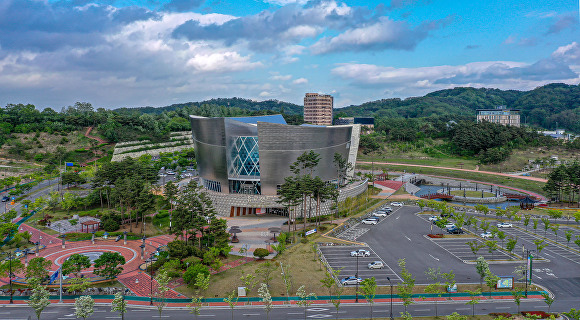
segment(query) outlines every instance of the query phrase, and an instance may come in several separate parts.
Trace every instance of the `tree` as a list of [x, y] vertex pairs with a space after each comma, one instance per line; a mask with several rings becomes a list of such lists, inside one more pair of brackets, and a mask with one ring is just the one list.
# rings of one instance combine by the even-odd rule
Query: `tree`
[[403, 301], [404, 309], [405, 314], [407, 311], [407, 306], [413, 303], [412, 297], [413, 289], [415, 285], [415, 279], [407, 269], [406, 266], [406, 262], [404, 258], [398, 260], [398, 264], [401, 270], [400, 274], [403, 281], [398, 284], [397, 289], [400, 297]]
[[74, 274], [77, 278], [81, 276], [81, 271], [90, 267], [91, 263], [89, 257], [81, 254], [74, 254], [65, 260], [62, 266], [63, 275]]
[[362, 280], [360, 288], [361, 290], [360, 294], [361, 293], [362, 294], [370, 305], [370, 316], [371, 320], [373, 319], [373, 308], [377, 287], [376, 281], [374, 277], [373, 277]]
[[499, 238], [502, 242], [502, 248], [504, 244], [504, 242], [505, 238], [506, 240], [507, 235], [502, 231], [498, 231], [497, 234], [498, 240]]
[[246, 289], [247, 301], [249, 305], [250, 294], [257, 284], [256, 276], [252, 274], [245, 274], [247, 275], [241, 277], [240, 279], [242, 283]]
[[445, 283], [446, 287], [448, 290], [454, 287], [455, 287], [456, 282], [455, 277], [453, 270], [449, 271], [451, 272], [445, 273], [441, 273], [441, 277], [445, 280]]
[[336, 319], [338, 319], [338, 314], [341, 303], [340, 298], [343, 292], [343, 288], [337, 285], [336, 279], [339, 277], [341, 270], [342, 269], [336, 270], [331, 269], [329, 273], [327, 270], [325, 277], [321, 280], [322, 286], [328, 289], [331, 302], [334, 306], [336, 310]]
[[43, 257], [35, 257], [29, 261], [28, 265], [26, 268], [26, 272], [25, 274], [27, 278], [38, 278], [41, 283], [47, 280], [49, 276], [49, 270], [52, 265], [52, 261], [49, 260]]
[[88, 289], [91, 285], [90, 280], [87, 278], [72, 278], [68, 280], [69, 284], [66, 289], [69, 293], [74, 293], [79, 292], [81, 293]]
[[268, 320], [269, 318], [269, 313], [273, 307], [271, 294], [270, 293], [266, 284], [262, 283], [259, 289], [258, 290], [258, 295], [261, 299], [262, 303], [264, 304], [264, 308], [266, 312], [267, 317], [265, 318]]
[[[434, 281], [434, 283], [431, 283], [427, 285], [424, 289], [425, 293], [434, 294], [438, 295], [437, 296], [437, 297], [441, 297], [441, 296], [444, 292], [441, 288], [441, 283], [439, 282], [440, 274], [441, 276], [440, 268], [434, 269], [436, 268], [428, 268], [428, 269], [425, 273], [427, 277], [430, 281]], [[437, 319], [438, 315], [438, 302], [436, 298], [435, 303], [435, 316]]]
[[124, 319], [124, 315], [127, 311], [127, 303], [122, 293], [121, 292], [117, 292], [116, 294], [115, 292], [114, 298], [111, 303], [111, 312], [118, 312], [121, 316], [122, 320]]
[[497, 248], [497, 242], [493, 240], [487, 240], [485, 243], [485, 245], [488, 249], [488, 251], [491, 255], [492, 253], [492, 261], [493, 259], [493, 253]]
[[46, 307], [51, 304], [49, 299], [50, 295], [45, 286], [41, 286], [40, 283], [41, 281], [37, 278], [28, 278], [28, 282], [32, 289], [32, 293], [28, 299], [27, 303], [30, 307], [34, 309], [35, 315], [37, 316], [37, 320], [41, 320], [40, 319], [41, 314]]
[[486, 261], [484, 257], [481, 256], [476, 259], [476, 263], [475, 267], [477, 272], [480, 277], [480, 287], [482, 287], [482, 285], [484, 278], [489, 271], [489, 265], [487, 261]]
[[298, 305], [304, 308], [304, 319], [306, 320], [306, 311], [309, 306], [314, 302], [313, 299], [316, 299], [316, 295], [313, 293], [306, 293], [305, 286], [303, 285], [298, 288], [298, 290], [296, 294], [300, 299], [295, 303]]
[[514, 250], [517, 243], [517, 239], [511, 238], [507, 240], [506, 249], [510, 254], [510, 255], [514, 253], [511, 252]]
[[155, 276], [155, 280], [157, 283], [157, 288], [155, 296], [156, 296], [156, 307], [159, 313], [159, 317], [161, 318], [162, 312], [164, 308], [167, 304], [167, 293], [170, 289], [168, 286], [171, 279], [169, 276], [167, 271], [162, 270]]
[[467, 320], [467, 316], [461, 315], [456, 312], [454, 312], [450, 315], [446, 316], [446, 320]]
[[228, 297], [223, 299], [224, 302], [228, 303], [229, 306], [231, 310], [231, 314], [232, 320], [234, 319], [234, 309], [236, 305], [238, 300], [238, 295], [237, 297], [236, 293], [234, 289], [228, 296]]
[[571, 240], [573, 235], [573, 231], [572, 230], [568, 230], [569, 231], [566, 231], [565, 236], [567, 243], [568, 248], [570, 245]]
[[190, 304], [187, 305], [187, 306], [191, 311], [189, 312], [194, 314], [196, 319], [197, 319], [201, 312], [200, 313], [202, 306], [202, 298], [198, 296], [199, 297], [193, 297]]
[[259, 276], [261, 277], [261, 282], [264, 283], [269, 286], [270, 282], [272, 279], [272, 272], [277, 268], [275, 264], [275, 263], [268, 261], [263, 263], [259, 266], [258, 267], [255, 272]]
[[568, 312], [563, 312], [563, 314], [564, 314], [570, 318], [576, 320], [580, 320], [580, 309], [578, 310], [577, 310], [574, 308], [573, 308]]
[[536, 250], [539, 256], [541, 252], [547, 245], [548, 244], [542, 244], [544, 243], [544, 239], [537, 239], [533, 241], [536, 246]]
[[479, 296], [481, 294], [481, 290], [480, 288], [476, 289], [478, 290], [472, 291], [467, 290], [470, 296], [470, 300], [465, 304], [473, 306], [472, 307], [472, 315], [474, 318], [475, 314], [475, 305], [478, 304], [480, 299]]
[[527, 228], [530, 222], [531, 217], [529, 216], [531, 215], [526, 215], [525, 214], [523, 223], [524, 225], [527, 232]]
[[94, 307], [95, 303], [92, 297], [87, 295], [85, 296], [81, 296], [75, 299], [75, 316], [78, 318], [86, 319], [91, 316], [94, 311]]
[[119, 275], [123, 270], [123, 266], [125, 263], [125, 259], [120, 253], [116, 252], [104, 252], [101, 256], [94, 261], [94, 269], [93, 273], [96, 275], [102, 276], [108, 279], [113, 279]]
[[268, 250], [264, 248], [256, 248], [254, 251], [253, 255], [259, 259], [260, 260], [265, 259], [263, 258], [267, 256], [270, 254]]
[[488, 269], [487, 273], [484, 278], [485, 281], [490, 290], [489, 293], [490, 298], [491, 296], [491, 290], [494, 288], [496, 288], [497, 282], [501, 279], [496, 275], [495, 275], [489, 270]]
[[550, 222], [548, 218], [542, 218], [541, 221], [543, 222], [545, 233], [544, 237], [548, 236], [547, 235], [547, 231], [550, 227]]
[[550, 296], [551, 295], [546, 292], [542, 292], [541, 294], [544, 300], [544, 301], [548, 306], [548, 314], [550, 311], [551, 306], [555, 300], [554, 298]]
[[512, 291], [511, 293], [517, 306], [518, 311], [517, 312], [519, 315], [520, 311], [520, 306], [522, 297], [524, 297], [524, 294], [520, 291]]

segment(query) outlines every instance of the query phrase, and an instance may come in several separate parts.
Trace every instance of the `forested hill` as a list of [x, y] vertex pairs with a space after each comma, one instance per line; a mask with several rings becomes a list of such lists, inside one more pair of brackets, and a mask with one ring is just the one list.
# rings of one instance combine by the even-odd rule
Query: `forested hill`
[[[178, 104], [174, 104], [169, 106], [156, 108], [150, 107], [132, 108], [128, 110], [137, 111], [141, 113], [158, 114], [165, 112], [174, 111], [185, 108], [192, 110], [191, 114], [201, 115], [199, 111], [206, 111], [210, 113], [213, 112], [209, 109], [215, 109], [214, 111], [218, 111], [215, 107], [222, 107], [253, 112], [270, 111], [274, 113], [283, 113], [289, 115], [300, 115], [303, 113], [302, 106], [286, 102], [275, 100], [257, 101], [235, 97], [233, 98], [220, 98], [197, 102], [191, 102]], [[208, 116], [223, 116], [223, 112], [221, 111], [213, 115], [208, 114]], [[116, 109], [119, 110], [125, 110], [127, 109]]]
[[563, 128], [580, 134], [580, 85], [550, 84], [529, 91], [523, 91], [465, 87], [436, 91], [421, 97], [415, 97], [404, 99], [386, 99], [369, 102], [356, 106], [350, 106], [336, 110], [336, 116], [369, 116], [377, 118], [393, 118], [402, 117], [409, 118], [438, 117], [462, 119], [468, 118], [475, 119], [476, 109], [483, 108], [493, 108], [500, 105], [520, 109], [522, 117], [520, 121], [548, 129]]

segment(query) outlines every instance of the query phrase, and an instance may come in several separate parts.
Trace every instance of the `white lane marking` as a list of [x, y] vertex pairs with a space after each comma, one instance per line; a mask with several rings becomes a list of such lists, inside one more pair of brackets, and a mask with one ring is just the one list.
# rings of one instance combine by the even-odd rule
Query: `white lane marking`
[[410, 241], [412, 241], [409, 237], [405, 236], [406, 239]]
[[441, 260], [440, 259], [435, 257], [430, 254], [428, 255], [430, 256], [437, 261]]
[[396, 219], [398, 220], [400, 217], [401, 216], [397, 216]]
[[215, 317], [215, 315], [199, 315], [199, 317]]
[[414, 311], [420, 312], [421, 311], [429, 311], [432, 309], [415, 309]]
[[512, 307], [507, 306], [509, 307], [496, 307], [496, 309], [508, 309]]
[[261, 314], [242, 314], [245, 316], [258, 316]]

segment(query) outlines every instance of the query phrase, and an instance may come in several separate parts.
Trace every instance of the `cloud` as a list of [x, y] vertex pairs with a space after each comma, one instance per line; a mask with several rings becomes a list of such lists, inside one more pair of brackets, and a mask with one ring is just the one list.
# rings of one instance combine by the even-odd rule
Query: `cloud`
[[299, 78], [295, 80], [294, 79], [293, 84], [307, 84], [308, 82], [309, 81], [305, 78]]
[[469, 45], [465, 46], [465, 48], [466, 50], [477, 49], [481, 47], [480, 45]]
[[250, 57], [246, 56], [245, 57], [236, 52], [218, 52], [220, 53], [198, 54], [188, 60], [186, 65], [192, 67], [196, 70], [202, 72], [229, 72], [249, 70], [263, 65], [259, 62], [251, 62]]
[[510, 35], [509, 37], [504, 40], [502, 44], [507, 45], [515, 45], [519, 46], [524, 47], [536, 46], [538, 43], [538, 39], [534, 37], [524, 38], [519, 38], [518, 36], [514, 35]]
[[490, 87], [505, 89], [531, 89], [544, 84], [557, 81], [566, 83], [575, 84], [580, 80], [579, 74], [571, 69], [569, 63], [580, 63], [580, 45], [575, 42], [569, 45], [558, 48], [551, 56], [531, 64], [509, 61], [497, 61], [475, 62], [462, 65], [446, 65], [429, 67], [407, 68], [398, 68], [366, 64], [351, 63], [341, 64], [332, 69], [333, 74], [358, 86], [367, 88], [372, 87], [374, 91], [379, 88], [399, 96], [418, 95], [437, 90], [459, 86]]
[[165, 4], [162, 8], [164, 10], [172, 12], [187, 12], [199, 7], [200, 5], [204, 3], [205, 0], [171, 0]]
[[576, 14], [567, 14], [558, 16], [555, 22], [549, 26], [547, 31], [546, 31], [545, 35], [557, 34], [566, 29], [575, 30], [578, 23], [578, 18]]
[[305, 39], [315, 38], [327, 30], [335, 30], [342, 31], [362, 23], [368, 22], [376, 18], [367, 16], [368, 10], [363, 8], [350, 7], [345, 4], [326, 0], [328, 1], [312, 1], [303, 6], [296, 3], [288, 4], [274, 11], [266, 10], [254, 15], [239, 17], [219, 25], [210, 25], [204, 26], [195, 20], [188, 21], [177, 27], [173, 33], [174, 38], [184, 38], [192, 41], [202, 40], [220, 41], [227, 46], [245, 43], [252, 50], [262, 52], [271, 52], [294, 45], [298, 45]]
[[269, 79], [283, 81], [287, 81], [291, 79], [292, 77], [292, 75], [283, 75], [275, 74]]
[[414, 29], [404, 22], [391, 20], [387, 17], [381, 17], [377, 22], [357, 28], [350, 29], [334, 37], [326, 37], [321, 39], [309, 48], [315, 54], [322, 54], [334, 52], [349, 51], [383, 50], [387, 49], [408, 50], [414, 49], [418, 43], [427, 37], [430, 31], [440, 28], [446, 22], [442, 21], [424, 23]]

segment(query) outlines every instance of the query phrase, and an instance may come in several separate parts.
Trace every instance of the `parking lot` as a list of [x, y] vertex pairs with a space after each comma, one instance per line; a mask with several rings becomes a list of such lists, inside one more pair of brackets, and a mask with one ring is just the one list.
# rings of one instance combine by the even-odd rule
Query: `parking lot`
[[[377, 285], [384, 286], [389, 285], [389, 281], [387, 279], [388, 276], [394, 284], [401, 281], [400, 277], [394, 272], [392, 268], [383, 261], [372, 249], [367, 246], [354, 246], [333, 246], [321, 247], [320, 249], [329, 266], [334, 270], [341, 270], [339, 277], [339, 279], [349, 276], [354, 276], [357, 272], [357, 259], [358, 261], [358, 273], [360, 278], [364, 280], [368, 278], [375, 277]], [[367, 250], [371, 253], [369, 257], [351, 257], [349, 252], [361, 249]], [[385, 264], [383, 269], [368, 269], [367, 265], [373, 261], [381, 261]]]
[[[470, 247], [466, 242], [476, 241], [480, 246], [484, 243], [478, 238], [458, 238], [454, 239], [446, 238], [439, 239], [435, 238], [430, 238], [431, 241], [460, 260], [464, 261], [472, 261], [476, 259]], [[477, 252], [477, 256], [483, 256], [487, 260], [500, 260], [519, 259], [519, 257], [510, 256], [504, 252], [499, 250], [495, 250], [491, 254], [487, 247], [483, 247]]]

